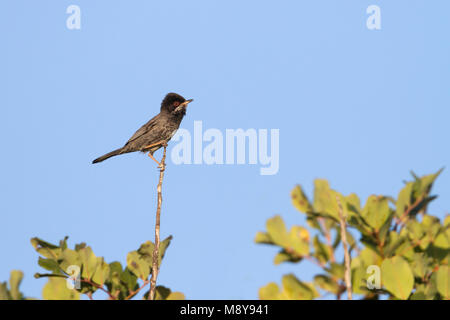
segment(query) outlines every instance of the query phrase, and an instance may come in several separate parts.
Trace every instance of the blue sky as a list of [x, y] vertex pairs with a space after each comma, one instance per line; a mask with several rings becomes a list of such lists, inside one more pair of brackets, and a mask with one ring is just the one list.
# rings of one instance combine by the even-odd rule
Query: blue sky
[[[204, 129], [280, 129], [280, 167], [277, 175], [261, 176], [257, 165], [168, 165], [165, 178], [161, 230], [162, 236], [174, 235], [161, 269], [159, 283], [184, 293], [190, 299], [254, 299], [260, 287], [271, 281], [279, 282], [283, 274], [293, 272], [303, 280], [309, 280], [317, 270], [307, 262], [277, 266], [271, 264], [276, 249], [252, 243], [256, 232], [264, 229], [266, 219], [280, 213], [289, 226], [304, 223], [304, 217], [291, 206], [289, 194], [294, 184], [302, 184], [311, 195], [313, 180], [319, 177], [329, 179], [332, 187], [346, 194], [356, 192], [364, 200], [372, 193], [396, 196], [411, 169], [421, 175], [434, 172], [450, 163], [448, 123], [450, 116], [450, 42], [448, 38], [450, 2], [443, 1], [194, 1], [31, 1], [8, 0], [0, 2], [0, 115], [0, 138], [3, 150], [0, 162], [0, 255], [0, 280], [7, 280], [10, 269], [22, 269], [26, 275], [21, 289], [29, 296], [40, 297], [44, 279], [34, 280], [33, 274], [41, 270], [29, 241], [34, 235], [55, 243], [68, 234], [70, 245], [84, 241], [109, 262], [116, 260], [125, 263], [126, 253], [139, 247], [142, 242], [153, 238], [158, 172], [153, 162], [141, 154], [127, 154], [96, 165], [91, 164], [92, 159], [121, 146], [144, 123], [159, 111], [159, 105], [165, 93], [173, 91], [194, 99], [182, 124], [184, 128], [192, 131], [194, 120], [202, 120]], [[439, 178], [434, 189], [440, 196], [429, 208], [432, 214], [443, 217], [450, 207], [450, 175], [447, 168]], [[382, 30], [366, 29], [366, 9], [371, 3], [381, 7]], [[81, 30], [68, 30], [66, 9], [71, 3], [81, 7]]]

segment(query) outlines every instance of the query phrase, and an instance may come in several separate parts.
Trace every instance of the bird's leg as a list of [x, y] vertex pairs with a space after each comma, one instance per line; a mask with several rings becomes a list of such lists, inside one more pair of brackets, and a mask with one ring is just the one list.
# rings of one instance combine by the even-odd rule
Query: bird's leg
[[[160, 145], [164, 147], [165, 149], [167, 146], [167, 142], [164, 140], [162, 140], [144, 147], [143, 149], [148, 149], [152, 147]], [[157, 161], [153, 156], [152, 152], [150, 151], [148, 155], [158, 164], [158, 168], [163, 169], [163, 164]]]
[[150, 148], [153, 147], [160, 145], [166, 144], [167, 143], [163, 140], [159, 141], [155, 143], [145, 146], [142, 148], [141, 149], [141, 150], [145, 150]]
[[150, 153], [149, 151], [148, 156], [158, 164], [158, 168], [161, 167], [161, 163], [156, 160], [153, 156], [151, 152]]

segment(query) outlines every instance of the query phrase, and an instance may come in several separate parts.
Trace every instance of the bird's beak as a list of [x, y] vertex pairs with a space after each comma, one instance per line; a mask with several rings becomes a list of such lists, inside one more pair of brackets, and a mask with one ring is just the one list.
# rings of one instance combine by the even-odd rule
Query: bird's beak
[[190, 100], [187, 100], [184, 102], [183, 103], [184, 106], [187, 106], [191, 101], [192, 103], [193, 99], [188, 99]]

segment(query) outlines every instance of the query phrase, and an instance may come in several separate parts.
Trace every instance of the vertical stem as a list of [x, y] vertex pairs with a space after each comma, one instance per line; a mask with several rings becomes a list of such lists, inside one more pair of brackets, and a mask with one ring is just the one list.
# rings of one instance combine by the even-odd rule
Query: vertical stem
[[343, 244], [344, 251], [345, 271], [344, 279], [346, 284], [348, 300], [352, 300], [352, 295], [351, 276], [350, 261], [350, 257], [348, 249], [348, 244], [346, 234], [346, 223], [345, 218], [343, 215], [343, 211], [341, 202], [339, 196], [336, 196], [336, 200], [338, 205], [339, 211], [339, 216], [341, 233], [341, 237]]
[[160, 163], [160, 173], [159, 182], [157, 188], [158, 199], [157, 202], [156, 220], [155, 227], [155, 244], [153, 252], [152, 265], [152, 273], [150, 283], [150, 289], [148, 297], [148, 300], [154, 300], [155, 297], [156, 283], [159, 271], [159, 259], [160, 237], [160, 219], [162, 199], [162, 186], [165, 168], [165, 164], [166, 152], [167, 145], [164, 145], [163, 157]]

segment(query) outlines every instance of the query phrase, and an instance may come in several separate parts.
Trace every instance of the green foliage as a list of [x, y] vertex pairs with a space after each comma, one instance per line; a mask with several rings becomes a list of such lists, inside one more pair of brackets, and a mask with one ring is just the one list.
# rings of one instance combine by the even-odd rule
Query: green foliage
[[22, 271], [16, 270], [10, 271], [9, 288], [7, 282], [0, 283], [0, 300], [20, 300], [31, 299], [29, 298], [25, 298], [23, 294], [20, 292], [19, 287], [24, 275]]
[[314, 287], [312, 283], [306, 283], [302, 282], [296, 278], [293, 274], [289, 274], [282, 277], [282, 288], [280, 289], [276, 283], [270, 283], [266, 286], [261, 288], [259, 292], [260, 298], [266, 300], [310, 300], [315, 298], [319, 296], [317, 291]]
[[[155, 299], [156, 300], [185, 300], [185, 297], [183, 293], [179, 292], [172, 292], [170, 289], [163, 286], [156, 286]], [[149, 294], [149, 290], [144, 294], [144, 298], [147, 299]]]
[[[42, 294], [44, 299], [53, 300], [80, 300], [80, 294], [85, 294], [92, 299], [93, 294], [98, 291], [103, 291], [112, 300], [127, 300], [133, 298], [146, 286], [150, 283], [150, 276], [152, 272], [152, 258], [154, 245], [150, 240], [141, 245], [139, 249], [128, 253], [127, 258], [127, 264], [124, 269], [120, 262], [115, 261], [107, 264], [102, 257], [97, 257], [91, 248], [84, 243], [75, 245], [75, 249], [69, 249], [67, 245], [67, 236], [57, 246], [38, 238], [31, 238], [31, 244], [40, 255], [38, 259], [38, 264], [51, 273], [36, 273], [35, 278], [47, 277], [48, 281], [43, 288]], [[17, 274], [11, 274], [11, 289], [7, 291], [6, 286], [0, 286], [0, 299], [22, 297], [17, 292], [21, 277]], [[167, 288], [158, 285], [156, 289], [156, 300], [184, 299], [184, 294], [177, 292], [172, 292]], [[172, 238], [171, 236], [160, 243], [159, 266]]]
[[48, 300], [79, 300], [80, 294], [77, 290], [69, 289], [67, 285], [67, 279], [60, 277], [49, 277], [48, 281], [45, 285], [42, 291], [43, 299]]
[[[305, 283], [290, 274], [283, 277], [281, 288], [273, 282], [259, 289], [260, 299], [312, 299], [330, 294], [339, 299], [347, 289], [344, 279], [345, 270], [340, 232], [338, 199], [342, 206], [342, 214], [345, 218], [348, 227], [346, 233], [351, 259], [351, 278], [352, 292], [364, 299], [378, 299], [383, 296], [392, 299], [449, 299], [450, 273], [448, 264], [450, 256], [450, 216], [446, 217], [443, 223], [437, 218], [427, 213], [428, 204], [437, 197], [430, 194], [434, 182], [442, 170], [437, 173], [420, 177], [412, 173], [413, 177], [398, 193], [397, 199], [387, 196], [370, 195], [363, 206], [355, 193], [345, 196], [330, 188], [329, 183], [325, 180], [319, 179], [314, 182], [314, 195], [311, 203], [301, 186], [296, 186], [291, 193], [292, 205], [305, 216], [309, 229], [302, 226], [294, 226], [288, 230], [281, 216], [276, 216], [267, 221], [266, 232], [258, 232], [255, 239], [256, 243], [272, 245], [280, 248], [274, 259], [275, 264], [286, 263], [300, 263], [305, 260], [312, 262], [322, 271], [314, 277], [313, 283]], [[374, 270], [378, 270], [381, 286], [377, 288], [374, 281], [377, 275]]]
[[413, 273], [408, 263], [405, 259], [400, 256], [395, 256], [388, 259], [384, 259], [381, 265], [381, 270], [383, 277], [383, 282], [386, 289], [394, 295], [394, 296], [404, 300], [408, 298], [412, 291], [414, 284], [414, 278]]

